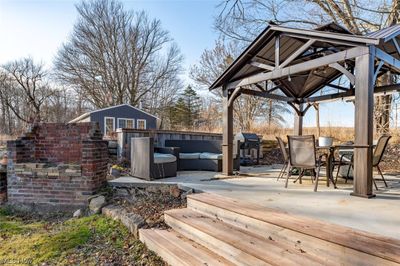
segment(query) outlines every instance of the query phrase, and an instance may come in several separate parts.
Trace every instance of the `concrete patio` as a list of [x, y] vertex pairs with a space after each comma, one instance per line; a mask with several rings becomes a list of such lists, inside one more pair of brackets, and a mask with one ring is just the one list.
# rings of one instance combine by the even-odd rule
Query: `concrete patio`
[[284, 188], [284, 179], [277, 181], [276, 178], [280, 169], [280, 165], [275, 166], [241, 167], [240, 176], [232, 178], [220, 178], [214, 172], [192, 171], [179, 172], [177, 177], [162, 179], [150, 182], [131, 177], [121, 177], [108, 182], [112, 186], [144, 186], [158, 184], [178, 184], [200, 191], [214, 193], [271, 208], [275, 208], [290, 213], [318, 219], [333, 223], [400, 239], [400, 175], [385, 175], [388, 182], [389, 188], [385, 189], [382, 181], [377, 181], [380, 191], [376, 191], [377, 197], [372, 199], [367, 199], [349, 196], [352, 189], [352, 183], [344, 184], [343, 180], [339, 178], [338, 189], [334, 189], [332, 185], [327, 187], [323, 176], [319, 183], [318, 192], [314, 193], [311, 182], [308, 176], [303, 178], [303, 184], [289, 182], [288, 190]]

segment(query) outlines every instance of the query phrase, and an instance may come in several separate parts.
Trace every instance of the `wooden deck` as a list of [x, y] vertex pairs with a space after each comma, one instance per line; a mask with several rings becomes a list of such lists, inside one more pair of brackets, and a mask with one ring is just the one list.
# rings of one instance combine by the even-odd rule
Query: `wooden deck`
[[227, 265], [400, 265], [400, 240], [369, 233], [284, 212], [208, 193], [201, 193], [188, 196], [188, 205], [186, 209], [172, 210], [165, 212], [165, 220], [172, 230], [157, 230], [149, 229], [140, 231], [140, 239], [172, 265]]

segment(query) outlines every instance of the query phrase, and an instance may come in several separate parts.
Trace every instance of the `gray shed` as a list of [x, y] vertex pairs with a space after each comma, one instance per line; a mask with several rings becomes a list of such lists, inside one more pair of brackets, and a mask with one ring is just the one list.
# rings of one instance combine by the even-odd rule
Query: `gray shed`
[[159, 119], [155, 116], [148, 113], [138, 108], [132, 106], [128, 104], [120, 104], [122, 105], [113, 106], [101, 109], [88, 112], [70, 121], [69, 123], [92, 122], [98, 122], [101, 130], [104, 135], [108, 135], [112, 132], [119, 128], [151, 129], [159, 129]]

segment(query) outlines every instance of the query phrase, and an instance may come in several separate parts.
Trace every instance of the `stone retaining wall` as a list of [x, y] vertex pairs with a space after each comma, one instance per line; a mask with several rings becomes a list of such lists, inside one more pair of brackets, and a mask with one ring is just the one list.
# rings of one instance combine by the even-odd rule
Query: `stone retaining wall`
[[102, 135], [96, 123], [62, 124], [39, 124], [33, 127], [31, 131], [14, 141], [8, 142], [8, 168], [7, 179], [8, 185], [7, 189], [8, 201], [12, 204], [19, 204], [50, 205], [73, 207], [86, 205], [88, 197], [93, 194], [106, 182], [108, 158], [107, 141], [102, 141]]

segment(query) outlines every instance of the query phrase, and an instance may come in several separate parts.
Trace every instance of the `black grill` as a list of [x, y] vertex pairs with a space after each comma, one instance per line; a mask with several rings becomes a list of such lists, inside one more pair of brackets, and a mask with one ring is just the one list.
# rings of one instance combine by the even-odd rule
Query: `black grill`
[[[261, 140], [256, 133], [237, 133], [235, 137], [235, 142], [236, 144], [238, 140], [240, 141], [240, 145], [239, 147], [241, 151], [241, 165], [253, 165], [254, 163], [259, 164], [260, 154]], [[255, 162], [250, 156], [250, 150], [252, 149], [256, 149], [257, 151], [257, 156]]]

